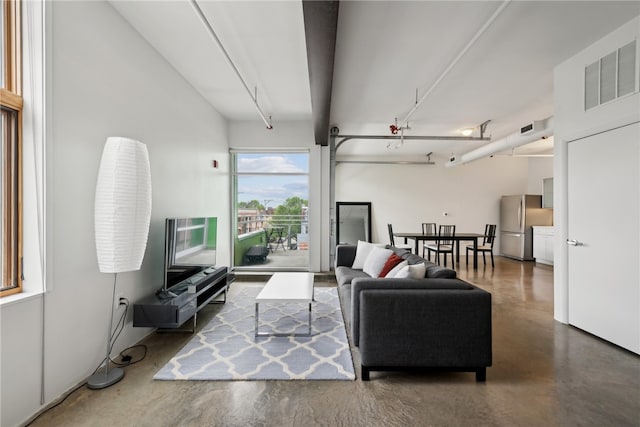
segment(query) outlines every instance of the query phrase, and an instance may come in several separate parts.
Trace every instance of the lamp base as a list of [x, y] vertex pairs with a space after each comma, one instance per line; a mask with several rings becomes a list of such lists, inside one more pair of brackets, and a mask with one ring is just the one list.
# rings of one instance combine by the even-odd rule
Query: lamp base
[[105, 368], [102, 368], [92, 375], [91, 375], [87, 381], [88, 388], [93, 389], [100, 389], [108, 387], [118, 382], [123, 378], [124, 374], [124, 370], [120, 368], [115, 367], [110, 369], [105, 373]]

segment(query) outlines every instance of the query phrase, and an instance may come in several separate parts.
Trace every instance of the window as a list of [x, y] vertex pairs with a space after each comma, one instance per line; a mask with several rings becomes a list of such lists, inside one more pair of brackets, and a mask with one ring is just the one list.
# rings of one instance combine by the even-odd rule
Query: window
[[307, 271], [309, 267], [309, 205], [309, 151], [272, 151], [270, 152], [233, 152], [233, 168], [232, 193], [234, 197], [233, 205], [235, 226], [233, 266], [237, 268], [264, 270], [298, 270]]
[[21, 57], [20, 0], [3, 0], [0, 10], [0, 17], [2, 24], [0, 64], [2, 70], [0, 77], [0, 117], [2, 144], [0, 155], [0, 162], [2, 169], [0, 176], [0, 197], [2, 201], [0, 239], [2, 246], [1, 264], [2, 274], [2, 284], [0, 288], [0, 297], [22, 291], [22, 204], [22, 163], [21, 156], [22, 124]]

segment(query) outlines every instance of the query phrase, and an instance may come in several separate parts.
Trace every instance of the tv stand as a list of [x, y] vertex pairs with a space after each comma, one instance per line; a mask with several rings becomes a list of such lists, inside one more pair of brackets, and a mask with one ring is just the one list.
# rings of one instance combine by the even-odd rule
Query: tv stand
[[161, 290], [156, 293], [156, 295], [157, 297], [163, 300], [172, 298], [177, 297], [177, 294], [174, 293], [168, 290]]
[[[197, 312], [210, 303], [226, 303], [226, 295], [231, 281], [228, 272], [228, 267], [208, 267], [184, 279], [172, 286], [140, 301], [133, 306], [133, 327], [152, 327], [166, 329], [179, 329], [188, 319], [193, 318], [193, 331], [195, 331]], [[222, 294], [223, 298], [220, 302], [214, 299]]]

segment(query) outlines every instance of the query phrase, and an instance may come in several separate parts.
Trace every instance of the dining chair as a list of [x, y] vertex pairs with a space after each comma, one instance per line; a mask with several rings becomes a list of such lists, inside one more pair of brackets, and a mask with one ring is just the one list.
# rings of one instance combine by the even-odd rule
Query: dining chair
[[278, 249], [279, 245], [282, 249], [282, 250], [286, 252], [284, 244], [285, 241], [283, 235], [284, 231], [284, 227], [271, 227], [269, 230], [268, 235], [269, 249], [273, 252]]
[[412, 246], [408, 244], [398, 244], [396, 245], [394, 236], [393, 231], [392, 224], [387, 224], [388, 228], [389, 237], [390, 245], [396, 247], [396, 248], [405, 249], [409, 251], [410, 252], [412, 252]]
[[[422, 223], [422, 234], [425, 235], [435, 235], [436, 233], [436, 223]], [[424, 258], [425, 256], [425, 252], [427, 244], [427, 242], [424, 242], [423, 245], [422, 257]], [[430, 261], [430, 254], [428, 253], [428, 258]]]
[[430, 253], [435, 251], [436, 257], [436, 262], [440, 264], [440, 253], [444, 254], [444, 266], [447, 267], [447, 253], [451, 253], [452, 263], [452, 268], [455, 268], [455, 260], [453, 252], [454, 249], [455, 225], [440, 225], [438, 229], [438, 234], [435, 243], [431, 243], [426, 245], [427, 250], [430, 258]]
[[[482, 252], [484, 264], [486, 265], [485, 253], [489, 252], [491, 256], [492, 267], [494, 267], [493, 246], [495, 239], [496, 232], [496, 228], [497, 228], [495, 224], [486, 224], [482, 244], [477, 247], [477, 252]], [[469, 261], [469, 254], [470, 249], [473, 253], [474, 248], [473, 245], [467, 245], [466, 249], [467, 259], [467, 265]]]

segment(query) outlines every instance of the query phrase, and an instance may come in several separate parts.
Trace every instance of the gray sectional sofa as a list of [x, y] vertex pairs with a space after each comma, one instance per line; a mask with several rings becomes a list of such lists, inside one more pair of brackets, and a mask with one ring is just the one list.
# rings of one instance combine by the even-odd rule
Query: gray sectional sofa
[[352, 339], [360, 351], [362, 380], [369, 380], [371, 371], [417, 369], [449, 370], [475, 372], [477, 381], [486, 381], [486, 368], [492, 364], [492, 337], [491, 294], [457, 278], [454, 270], [443, 268], [403, 249], [389, 247], [410, 264], [426, 263], [426, 278], [372, 278], [361, 270], [351, 268], [356, 255], [356, 245], [337, 245], [335, 273], [345, 319], [350, 327]]

